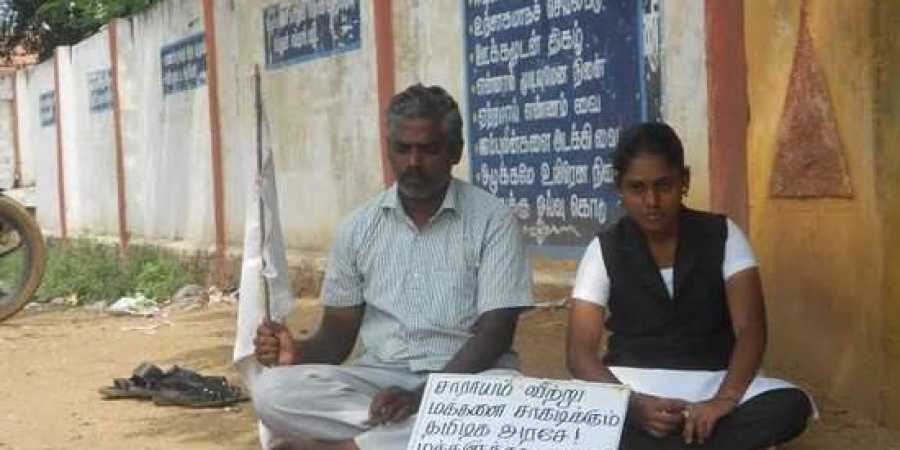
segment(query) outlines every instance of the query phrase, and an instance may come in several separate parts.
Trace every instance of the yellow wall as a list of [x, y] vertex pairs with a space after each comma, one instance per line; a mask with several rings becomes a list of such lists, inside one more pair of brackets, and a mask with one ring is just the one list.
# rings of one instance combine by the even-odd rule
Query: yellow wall
[[877, 197], [884, 223], [884, 331], [886, 395], [884, 399], [885, 421], [900, 428], [900, 150], [900, 79], [900, 5], [896, 2], [879, 2], [875, 9], [876, 27], [875, 63], [876, 71], [876, 158], [878, 190]]
[[[888, 405], [881, 387], [889, 382], [895, 393], [900, 377], [888, 377], [888, 368], [896, 375], [900, 365], [886, 363], [885, 331], [894, 330], [893, 355], [900, 351], [896, 333], [900, 323], [885, 316], [891, 308], [896, 313], [900, 307], [886, 300], [887, 262], [900, 262], [896, 250], [885, 251], [885, 238], [896, 240], [896, 226], [886, 234], [885, 203], [880, 201], [877, 188], [887, 188], [885, 179], [879, 179], [877, 167], [889, 148], [878, 148], [878, 142], [897, 140], [882, 137], [885, 131], [877, 129], [876, 93], [875, 41], [880, 24], [876, 9], [897, 9], [896, 5], [876, 7], [878, 0], [860, 0], [849, 2], [809, 1], [809, 27], [818, 61], [826, 78], [855, 196], [851, 199], [774, 199], [769, 197], [769, 179], [776, 150], [775, 140], [782, 112], [799, 31], [801, 1], [745, 1], [745, 19], [751, 120], [748, 135], [751, 234], [760, 260], [770, 319], [769, 365], [773, 367], [787, 369], [848, 406], [877, 418], [885, 418]], [[895, 200], [891, 210], [896, 225], [897, 204]], [[894, 176], [892, 193], [896, 196], [898, 183]], [[891, 21], [880, 25], [889, 28]]]

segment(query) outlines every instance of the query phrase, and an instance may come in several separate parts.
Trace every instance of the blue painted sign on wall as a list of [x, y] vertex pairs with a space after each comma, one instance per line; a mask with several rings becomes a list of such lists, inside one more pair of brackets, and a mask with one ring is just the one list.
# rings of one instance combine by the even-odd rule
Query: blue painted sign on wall
[[39, 95], [39, 121], [41, 126], [44, 127], [55, 125], [55, 91], [47, 91]]
[[264, 44], [267, 69], [273, 69], [360, 48], [361, 41], [360, 30], [360, 0], [292, 0], [267, 7], [263, 10]]
[[196, 88], [206, 84], [207, 72], [207, 63], [204, 33], [201, 32], [162, 47], [161, 56], [163, 94], [167, 95]]
[[473, 181], [505, 201], [520, 219], [528, 242], [554, 256], [576, 256], [601, 226], [616, 217], [619, 203], [613, 182], [612, 153], [624, 128], [639, 121], [659, 118], [659, 0], [466, 0], [464, 5], [468, 111], [470, 121], [468, 141]]
[[110, 109], [112, 105], [111, 76], [111, 69], [103, 69], [87, 73], [87, 78], [89, 97], [89, 110], [93, 113], [103, 112]]

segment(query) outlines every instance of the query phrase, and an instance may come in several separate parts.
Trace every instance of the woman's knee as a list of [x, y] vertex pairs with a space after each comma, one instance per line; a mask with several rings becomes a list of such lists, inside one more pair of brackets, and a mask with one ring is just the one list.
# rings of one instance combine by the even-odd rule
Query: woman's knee
[[786, 418], [793, 419], [803, 430], [806, 426], [813, 413], [813, 406], [809, 397], [803, 390], [796, 389], [786, 389], [782, 394], [784, 397], [782, 405]]
[[806, 428], [813, 413], [813, 406], [808, 395], [804, 391], [794, 388], [788, 389], [781, 389], [764, 394], [770, 396], [773, 423], [778, 425], [781, 429], [779, 433], [782, 442], [796, 437], [802, 433]]

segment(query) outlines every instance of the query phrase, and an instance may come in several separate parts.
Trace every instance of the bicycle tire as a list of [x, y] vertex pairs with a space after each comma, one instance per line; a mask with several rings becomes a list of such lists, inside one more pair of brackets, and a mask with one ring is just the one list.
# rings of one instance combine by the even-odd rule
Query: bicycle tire
[[41, 283], [46, 264], [46, 246], [40, 229], [36, 221], [28, 211], [13, 199], [0, 195], [0, 219], [4, 220], [18, 232], [27, 250], [24, 254], [23, 272], [28, 271], [21, 277], [23, 281], [11, 298], [0, 301], [0, 323], [19, 311], [29, 302]]

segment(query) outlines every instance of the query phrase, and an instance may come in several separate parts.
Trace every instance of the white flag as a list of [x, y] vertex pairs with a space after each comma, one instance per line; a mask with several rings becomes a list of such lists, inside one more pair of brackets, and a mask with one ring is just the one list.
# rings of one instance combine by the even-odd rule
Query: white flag
[[[264, 296], [262, 277], [266, 279], [269, 285], [271, 314], [274, 321], [282, 321], [290, 313], [295, 303], [291, 290], [284, 245], [280, 224], [271, 135], [267, 116], [263, 109], [260, 129], [262, 145], [262, 169], [258, 171], [256, 164], [252, 164], [252, 174], [248, 188], [249, 192], [246, 211], [245, 230], [236, 336], [233, 357], [233, 361], [251, 394], [255, 377], [263, 369], [254, 356], [253, 340], [258, 326], [265, 317]], [[262, 201], [266, 241], [261, 244], [260, 203]], [[256, 161], [256, 147], [249, 155]]]

